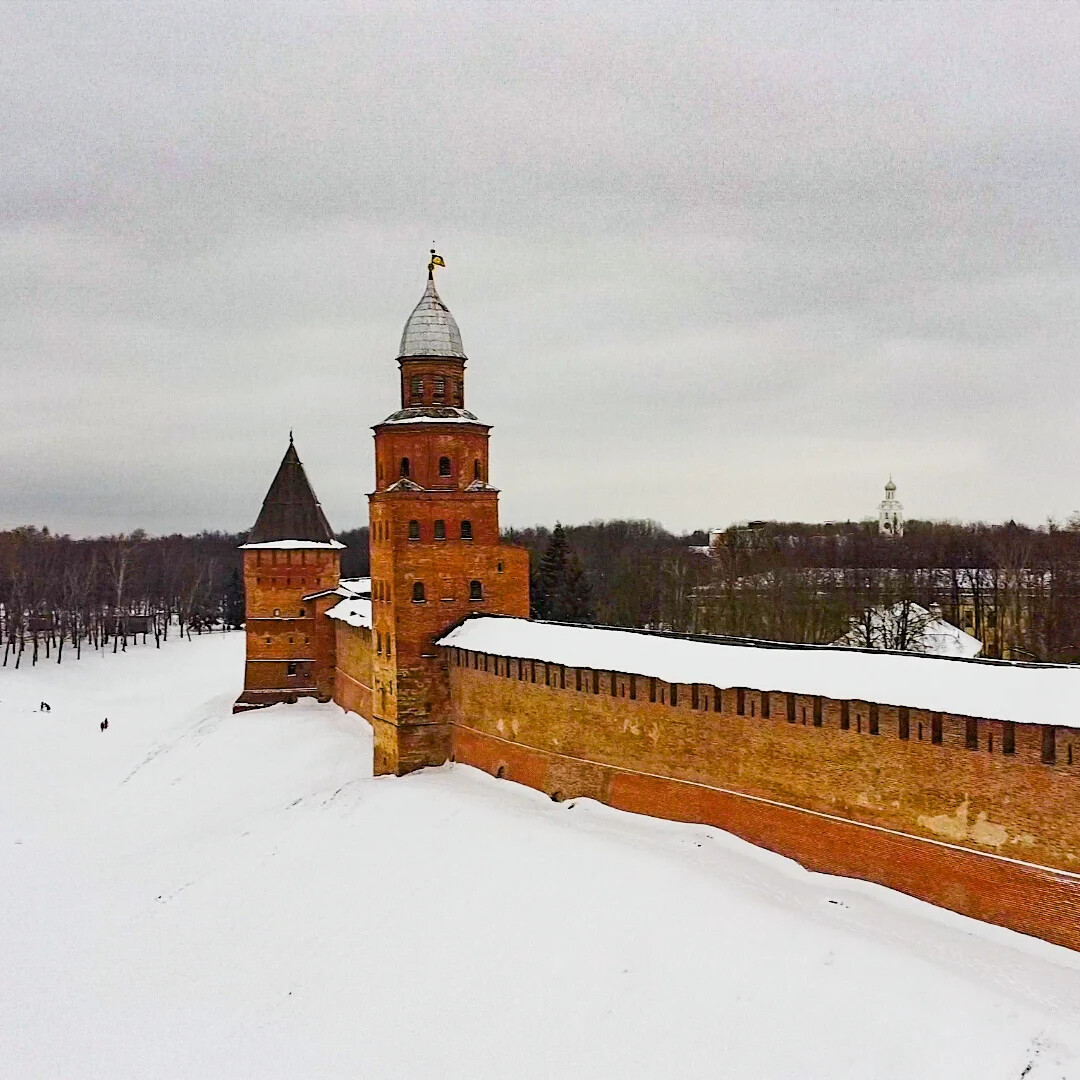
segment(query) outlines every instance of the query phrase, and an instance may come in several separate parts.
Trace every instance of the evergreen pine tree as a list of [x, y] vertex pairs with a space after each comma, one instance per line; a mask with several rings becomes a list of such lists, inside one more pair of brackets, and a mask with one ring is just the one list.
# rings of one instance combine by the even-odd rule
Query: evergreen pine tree
[[575, 622], [589, 622], [593, 617], [591, 590], [581, 561], [575, 553], [570, 552], [566, 560], [563, 580], [558, 595], [557, 612], [550, 617], [558, 621]]
[[543, 619], [553, 618], [559, 587], [565, 573], [567, 553], [565, 533], [560, 523], [557, 523], [542, 557], [536, 574], [532, 599], [533, 617]]
[[245, 611], [245, 599], [243, 586], [239, 570], [234, 568], [225, 589], [223, 617], [226, 626], [232, 629], [239, 629], [244, 625]]
[[534, 618], [568, 622], [585, 622], [592, 618], [591, 594], [581, 561], [569, 548], [563, 527], [557, 523], [532, 581], [532, 613]]

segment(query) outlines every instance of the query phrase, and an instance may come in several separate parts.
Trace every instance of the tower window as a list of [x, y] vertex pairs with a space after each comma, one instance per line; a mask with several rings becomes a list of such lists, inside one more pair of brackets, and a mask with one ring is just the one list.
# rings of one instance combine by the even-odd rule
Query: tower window
[[424, 603], [426, 598], [424, 586], [422, 582], [415, 582], [413, 586], [412, 595], [412, 599], [414, 603]]
[[451, 476], [451, 462], [449, 457], [444, 456], [439, 459], [438, 471], [440, 476]]
[[462, 520], [460, 528], [460, 537], [464, 540], [472, 540], [473, 537], [471, 521], [467, 520]]
[[481, 464], [478, 458], [474, 462], [474, 480], [482, 480], [482, 473]]
[[305, 614], [305, 609], [302, 605], [299, 609], [299, 616], [304, 618]]
[[442, 402], [445, 397], [445, 376], [434, 376], [434, 383], [433, 400], [437, 402]]
[[414, 520], [409, 521], [408, 530], [408, 539], [412, 541], [420, 539], [420, 528], [418, 520]]
[[408, 457], [401, 458], [400, 471], [400, 476], [406, 478], [410, 476], [410, 465]]
[[442, 519], [434, 521], [434, 539], [439, 540], [445, 540], [446, 535], [445, 528], [445, 523]]
[[470, 583], [470, 600], [483, 600], [482, 584], [480, 580], [472, 580]]
[[463, 390], [462, 381], [459, 379], [452, 379], [453, 403], [456, 406], [461, 407], [463, 403]]
[[287, 676], [291, 677], [295, 677], [297, 674], [297, 664], [294, 662], [289, 662], [287, 666]]
[[423, 393], [423, 377], [415, 376], [410, 379], [410, 402], [421, 402]]

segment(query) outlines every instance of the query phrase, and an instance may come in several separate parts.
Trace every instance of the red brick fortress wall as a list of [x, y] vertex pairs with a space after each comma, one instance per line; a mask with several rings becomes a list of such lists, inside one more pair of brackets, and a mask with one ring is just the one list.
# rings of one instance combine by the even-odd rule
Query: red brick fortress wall
[[337, 550], [317, 549], [259, 549], [244, 551], [246, 654], [244, 690], [233, 709], [237, 711], [311, 695], [328, 701], [333, 689], [334, 651], [333, 628], [323, 614], [337, 598], [304, 599], [306, 595], [338, 585], [341, 558]]
[[[447, 760], [451, 750], [447, 671], [434, 639], [464, 616], [480, 612], [529, 616], [528, 552], [500, 544], [497, 490], [489, 486], [489, 427], [467, 417], [441, 416], [433, 399], [435, 377], [442, 379], [443, 399], [461, 400], [463, 360], [402, 359], [403, 406], [436, 410], [423, 418], [411, 413], [375, 425], [376, 489], [369, 497], [373, 649], [371, 689], [375, 773], [403, 773]], [[415, 379], [421, 393], [412, 394]]]
[[335, 636], [335, 661], [333, 691], [333, 701], [348, 711], [354, 712], [370, 722], [372, 718], [372, 631], [365, 627], [356, 627], [340, 620], [325, 619], [326, 623], [332, 623]]
[[588, 796], [625, 810], [718, 826], [817, 870], [874, 881], [969, 915], [1080, 950], [1080, 730], [988, 720], [739, 688], [663, 684], [644, 677], [447, 649], [455, 758], [562, 798]]

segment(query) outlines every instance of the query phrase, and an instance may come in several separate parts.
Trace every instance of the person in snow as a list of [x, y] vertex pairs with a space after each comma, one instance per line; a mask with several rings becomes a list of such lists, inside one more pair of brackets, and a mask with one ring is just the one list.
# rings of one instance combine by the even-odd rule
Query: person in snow
[[108, 727], [108, 718], [105, 718], [100, 725], [100, 729], [103, 733]]
[[45, 712], [51, 712], [51, 706], [46, 702], [42, 701], [40, 704], [40, 711]]

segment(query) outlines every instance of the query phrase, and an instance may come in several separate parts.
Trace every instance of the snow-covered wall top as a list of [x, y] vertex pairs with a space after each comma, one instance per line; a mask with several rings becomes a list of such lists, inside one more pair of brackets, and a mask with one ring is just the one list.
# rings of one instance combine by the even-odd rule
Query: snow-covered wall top
[[328, 617], [343, 621], [352, 626], [370, 629], [372, 624], [372, 603], [370, 599], [344, 599], [326, 612]]
[[900, 653], [859, 651], [826, 646], [778, 646], [691, 640], [661, 634], [531, 621], [513, 618], [477, 616], [469, 619], [438, 640], [439, 645], [504, 656], [539, 660], [569, 666], [636, 674], [682, 684], [698, 683], [725, 688], [739, 687], [861, 701], [1022, 723], [1080, 727], [1080, 666], [1046, 666], [987, 661], [971, 661]]
[[345, 545], [337, 541], [321, 542], [299, 539], [283, 539], [274, 541], [240, 545], [241, 550], [277, 549], [282, 550], [312, 549], [319, 550], [332, 550], [343, 549]]

